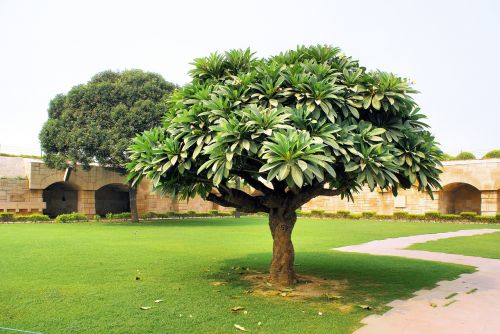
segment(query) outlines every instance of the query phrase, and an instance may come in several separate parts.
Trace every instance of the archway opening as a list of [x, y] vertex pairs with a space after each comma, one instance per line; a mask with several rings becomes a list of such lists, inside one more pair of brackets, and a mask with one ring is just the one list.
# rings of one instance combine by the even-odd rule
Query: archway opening
[[58, 182], [52, 184], [43, 190], [42, 196], [43, 200], [46, 204], [46, 208], [42, 212], [50, 217], [55, 217], [58, 215], [66, 213], [77, 212], [78, 210], [78, 193], [76, 188], [67, 183], [63, 182]]
[[440, 199], [440, 213], [456, 214], [463, 212], [475, 212], [479, 214], [481, 213], [481, 193], [478, 189], [471, 185], [466, 183], [451, 183], [442, 188], [442, 195]]
[[95, 193], [95, 201], [96, 215], [104, 216], [108, 213], [115, 213], [130, 212], [130, 204], [128, 186], [121, 184], [109, 184], [98, 189]]

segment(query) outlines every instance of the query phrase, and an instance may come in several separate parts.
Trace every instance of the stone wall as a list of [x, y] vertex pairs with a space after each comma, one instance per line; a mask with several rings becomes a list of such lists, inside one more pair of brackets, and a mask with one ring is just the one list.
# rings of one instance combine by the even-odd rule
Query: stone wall
[[[347, 210], [354, 213], [369, 211], [389, 214], [395, 211], [406, 211], [412, 213], [423, 213], [429, 211], [439, 211], [445, 213], [461, 211], [477, 211], [484, 215], [493, 215], [500, 211], [500, 159], [461, 161], [444, 162], [444, 171], [441, 177], [443, 189], [434, 192], [434, 201], [425, 193], [420, 193], [413, 189], [400, 191], [398, 197], [393, 197], [391, 193], [379, 191], [371, 192], [366, 188], [354, 196], [354, 202], [349, 202], [338, 197], [317, 197], [301, 208], [306, 211], [317, 209], [329, 211]], [[65, 171], [49, 169], [43, 162], [32, 159], [0, 157], [0, 211], [9, 211], [21, 213], [41, 212], [47, 207], [43, 197], [43, 191], [55, 183], [63, 183], [77, 192], [77, 210], [90, 216], [96, 214], [96, 191], [107, 185], [126, 187], [124, 176], [105, 168], [93, 165], [89, 170], [77, 169], [72, 171], [68, 179], [64, 180]], [[185, 212], [189, 211], [204, 212], [211, 210], [229, 211], [234, 209], [221, 207], [197, 197], [188, 201], [176, 201], [168, 196], [164, 196], [152, 191], [151, 181], [144, 180], [138, 188], [137, 203], [139, 213], [154, 212]], [[455, 192], [451, 191], [464, 184], [478, 190], [475, 192], [466, 190]]]

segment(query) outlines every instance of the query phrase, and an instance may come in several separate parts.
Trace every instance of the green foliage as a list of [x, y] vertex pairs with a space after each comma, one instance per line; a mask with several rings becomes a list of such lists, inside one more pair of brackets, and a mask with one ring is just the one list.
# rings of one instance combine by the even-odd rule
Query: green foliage
[[344, 210], [338, 210], [337, 213], [339, 216], [340, 217], [347, 217], [350, 213], [350, 211]]
[[478, 216], [477, 212], [462, 212], [461, 211], [460, 216], [463, 218], [467, 220], [474, 220], [475, 217]]
[[439, 216], [440, 220], [451, 221], [459, 221], [463, 219], [460, 215], [452, 214], [443, 214]]
[[449, 161], [456, 160], [456, 158], [454, 156], [444, 153], [440, 156], [439, 160], [444, 161]]
[[374, 219], [379, 220], [389, 220], [393, 219], [393, 215], [391, 214], [376, 214], [374, 217]]
[[323, 217], [328, 218], [340, 218], [338, 214], [339, 213], [333, 212], [324, 212], [323, 215]]
[[[243, 207], [243, 202], [252, 202], [251, 197], [239, 196], [246, 200], [235, 200], [234, 180], [237, 175], [253, 186], [266, 187], [260, 180], [266, 180], [276, 186], [271, 191], [292, 193], [299, 199], [302, 190], [322, 188], [326, 183], [333, 189], [339, 189], [338, 194], [352, 199], [352, 193], [366, 183], [373, 191], [376, 187], [392, 190], [396, 195], [398, 188], [408, 188], [413, 185], [432, 194], [432, 189], [441, 187], [438, 180], [441, 153], [423, 121], [424, 117], [411, 95], [417, 92], [410, 86], [410, 81], [392, 74], [379, 71], [369, 72], [355, 60], [340, 53], [338, 48], [326, 46], [297, 47], [271, 58], [256, 58], [250, 50], [234, 50], [193, 60], [192, 82], [177, 90], [169, 100], [162, 126], [138, 135], [129, 148], [131, 162], [127, 165], [130, 181], [136, 183], [144, 177], [150, 178], [157, 190], [186, 198], [198, 194], [205, 197], [216, 187], [226, 206]], [[262, 200], [258, 207], [251, 207], [248, 212], [269, 211]], [[302, 204], [297, 201], [293, 211]]]
[[365, 218], [370, 218], [374, 217], [377, 213], [373, 211], [368, 211], [370, 212], [362, 212], [362, 217]]
[[472, 160], [476, 159], [475, 155], [473, 153], [469, 152], [460, 152], [455, 158], [455, 160]]
[[106, 219], [108, 219], [113, 220], [111, 219], [123, 220], [130, 219], [131, 217], [131, 213], [129, 212], [125, 212], [121, 213], [107, 213], [106, 215]]
[[474, 217], [474, 219], [475, 222], [490, 223], [500, 223], [500, 219], [494, 216], [478, 216]]
[[425, 212], [424, 216], [430, 220], [438, 219], [439, 218], [441, 214], [439, 212], [435, 211], [431, 211], [429, 212]]
[[93, 220], [98, 221], [102, 220], [101, 219], [101, 216], [96, 214], [96, 215], [93, 216]]
[[56, 223], [69, 223], [73, 222], [84, 221], [88, 220], [86, 216], [83, 214], [75, 212], [71, 213], [65, 214], [62, 214], [57, 216], [55, 220]]
[[489, 152], [484, 155], [483, 158], [484, 159], [500, 158], [500, 150], [493, 150]]
[[358, 213], [352, 213], [350, 214], [349, 214], [347, 218], [352, 219], [353, 219], [357, 220], [362, 218], [362, 214]]
[[325, 210], [311, 210], [310, 212], [312, 217], [322, 217], [325, 212]]
[[219, 210], [209, 210], [209, 213], [212, 215], [218, 215], [219, 214]]
[[6, 212], [0, 212], [0, 221], [5, 222], [11, 222], [15, 220], [14, 215], [14, 213]]
[[408, 212], [402, 211], [398, 211], [393, 213], [394, 218], [399, 219], [407, 219], [407, 218], [409, 214]]
[[30, 215], [20, 215], [15, 217], [15, 220], [18, 221], [41, 222], [44, 221], [49, 221], [51, 220], [49, 216], [41, 214], [32, 214]]
[[426, 220], [426, 216], [423, 214], [409, 214], [406, 216], [408, 220], [413, 221], [417, 221]]
[[167, 82], [159, 75], [138, 70], [130, 70], [121, 72], [106, 71], [97, 74], [87, 83], [73, 87], [67, 94], [59, 94], [50, 102], [48, 110], [49, 119], [44, 125], [40, 134], [41, 146], [45, 154], [44, 160], [50, 167], [61, 168], [66, 167], [68, 161], [73, 165], [78, 163], [88, 168], [92, 162], [97, 162], [101, 165], [123, 172], [125, 164], [129, 161], [125, 150], [130, 144], [133, 137], [138, 133], [159, 125], [165, 110], [165, 99], [175, 89], [175, 85]]

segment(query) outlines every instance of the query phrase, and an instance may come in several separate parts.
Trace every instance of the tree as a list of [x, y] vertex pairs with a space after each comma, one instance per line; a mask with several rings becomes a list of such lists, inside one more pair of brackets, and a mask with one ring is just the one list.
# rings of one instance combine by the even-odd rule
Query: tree
[[483, 156], [483, 159], [487, 159], [500, 158], [500, 150], [493, 150], [491, 151], [490, 151]]
[[[80, 164], [84, 169], [88, 169], [93, 162], [105, 167], [110, 168], [122, 174], [127, 174], [125, 166], [128, 161], [126, 150], [136, 134], [159, 125], [165, 110], [164, 100], [177, 86], [165, 81], [160, 75], [139, 70], [130, 70], [121, 72], [106, 71], [96, 75], [87, 83], [73, 87], [66, 95], [60, 94], [50, 101], [48, 112], [48, 120], [44, 125], [39, 136], [46, 164], [50, 167], [59, 169]], [[137, 186], [129, 184], [130, 205], [133, 221], [138, 221], [136, 201]]]
[[[323, 46], [297, 48], [267, 59], [258, 59], [248, 50], [234, 50], [221, 54], [215, 53], [206, 58], [194, 59], [191, 82], [176, 92], [169, 101], [163, 126], [138, 135], [130, 149], [129, 178], [134, 184], [144, 177], [152, 178], [155, 189], [185, 198], [198, 194], [215, 203], [249, 213], [264, 212], [269, 214], [269, 225], [273, 241], [273, 255], [270, 271], [270, 280], [286, 286], [295, 282], [294, 251], [291, 236], [296, 220], [296, 210], [316, 196], [338, 196], [349, 199], [365, 184], [373, 191], [377, 187], [397, 193], [398, 189], [415, 186], [432, 194], [432, 189], [439, 186], [439, 149], [411, 95], [416, 92], [407, 80], [392, 74], [379, 71], [369, 72], [356, 61], [341, 54], [338, 48]], [[256, 190], [257, 194], [235, 189], [233, 180], [238, 177]]]
[[460, 152], [455, 158], [455, 160], [472, 160], [476, 159], [475, 155], [473, 153], [469, 152]]

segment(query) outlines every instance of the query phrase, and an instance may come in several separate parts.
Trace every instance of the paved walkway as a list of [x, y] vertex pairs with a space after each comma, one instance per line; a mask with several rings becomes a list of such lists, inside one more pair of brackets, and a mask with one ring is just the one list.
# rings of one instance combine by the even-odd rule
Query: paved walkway
[[480, 229], [421, 235], [373, 241], [364, 244], [342, 247], [333, 250], [348, 252], [367, 253], [377, 255], [385, 255], [469, 265], [477, 268], [476, 272], [469, 274], [464, 274], [454, 281], [442, 281], [434, 288], [430, 290], [421, 290], [415, 293], [415, 297], [407, 300], [397, 300], [387, 304], [393, 308], [382, 315], [371, 315], [361, 321], [366, 325], [355, 332], [357, 334], [423, 334], [440, 334], [451, 333], [455, 334], [492, 333], [496, 334], [500, 333], [500, 260], [477, 257], [404, 249], [412, 244], [452, 237], [470, 236], [488, 233], [500, 232], [498, 229]]

